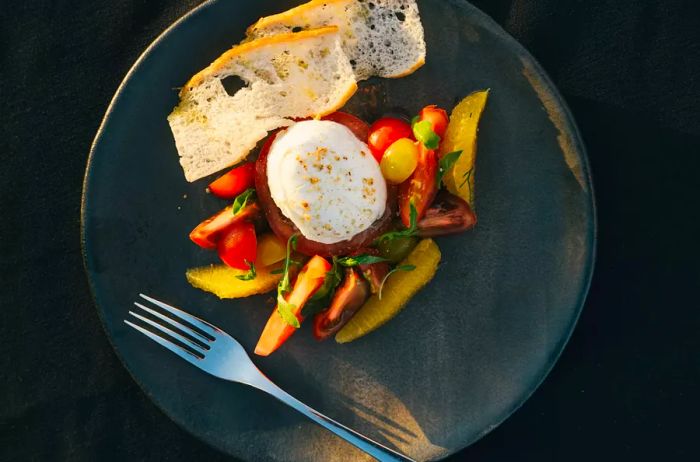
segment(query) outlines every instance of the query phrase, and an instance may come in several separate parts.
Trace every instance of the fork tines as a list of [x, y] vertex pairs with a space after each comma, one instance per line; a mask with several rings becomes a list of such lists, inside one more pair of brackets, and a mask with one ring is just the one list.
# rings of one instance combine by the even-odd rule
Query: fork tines
[[129, 310], [130, 315], [155, 330], [155, 332], [128, 320], [123, 321], [159, 344], [191, 362], [203, 359], [212, 342], [216, 340], [218, 329], [207, 322], [165, 303], [143, 294], [138, 294], [141, 298], [160, 308], [168, 313], [168, 315], [137, 302], [133, 304], [151, 316], [146, 316]]

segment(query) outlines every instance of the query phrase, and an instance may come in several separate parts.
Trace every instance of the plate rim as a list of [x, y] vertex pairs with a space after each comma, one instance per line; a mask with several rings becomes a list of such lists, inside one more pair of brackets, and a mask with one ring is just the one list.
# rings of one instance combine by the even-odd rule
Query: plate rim
[[[458, 4], [478, 15], [490, 32], [508, 44], [520, 57], [525, 59], [553, 97], [555, 106], [561, 111], [565, 128], [569, 133], [577, 152], [586, 186], [588, 187], [586, 200], [590, 214], [588, 218], [585, 246], [586, 255], [582, 271], [583, 276], [581, 288], [577, 296], [575, 311], [565, 333], [555, 348], [541, 375], [530, 389], [510, 408], [504, 411], [494, 423], [457, 448], [433, 460], [442, 460], [464, 450], [477, 442], [500, 426], [524, 405], [541, 386], [558, 362], [576, 328], [590, 290], [597, 257], [598, 229], [598, 216], [595, 189], [587, 150], [582, 136], [567, 102], [537, 59], [519, 42], [489, 15], [467, 0], [448, 0], [454, 4]], [[90, 219], [87, 214], [88, 190], [95, 153], [104, 135], [105, 128], [130, 79], [139, 69], [143, 61], [171, 34], [191, 18], [216, 4], [222, 0], [205, 0], [182, 15], [157, 35], [139, 55], [122, 79], [108, 105], [89, 150], [82, 185], [80, 208], [80, 243], [83, 268], [90, 292], [94, 308], [97, 312], [101, 326], [113, 351], [121, 364], [141, 390], [162, 414], [187, 434], [219, 452], [234, 457], [238, 456], [218, 446], [213, 442], [199, 436], [172, 416], [165, 408], [141, 382], [131, 369], [116, 344], [104, 318], [103, 310], [99, 307], [97, 294], [93, 281], [90, 276], [91, 270], [88, 258], [86, 232]]]

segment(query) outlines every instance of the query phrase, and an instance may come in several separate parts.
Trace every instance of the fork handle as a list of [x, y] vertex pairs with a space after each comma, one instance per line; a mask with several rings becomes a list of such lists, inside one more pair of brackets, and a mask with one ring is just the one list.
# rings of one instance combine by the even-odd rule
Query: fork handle
[[295, 409], [319, 425], [325, 428], [376, 459], [381, 462], [415, 462], [414, 460], [391, 449], [347, 427], [324, 415], [303, 403], [280, 388], [266, 377], [262, 376], [260, 380], [255, 381], [252, 386], [266, 392], [279, 400]]

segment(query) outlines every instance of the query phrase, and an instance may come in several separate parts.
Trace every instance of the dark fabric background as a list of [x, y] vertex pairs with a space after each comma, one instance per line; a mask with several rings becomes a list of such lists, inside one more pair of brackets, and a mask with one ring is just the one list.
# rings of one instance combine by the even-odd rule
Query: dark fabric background
[[[597, 196], [599, 219], [598, 258], [590, 294], [576, 331], [557, 366], [534, 396], [507, 422], [451, 460], [490, 461], [698, 460], [697, 423], [700, 359], [700, 306], [696, 291], [700, 286], [700, 109], [700, 12], [696, 1], [656, 0], [474, 0], [538, 58], [570, 105], [588, 148]], [[0, 25], [0, 193], [0, 460], [228, 460], [225, 456], [188, 435], [160, 412], [136, 386], [111, 350], [92, 304], [82, 266], [79, 238], [79, 215], [82, 180], [90, 144], [113, 93], [135, 59], [160, 32], [199, 1], [132, 0], [58, 1], [2, 2]]]

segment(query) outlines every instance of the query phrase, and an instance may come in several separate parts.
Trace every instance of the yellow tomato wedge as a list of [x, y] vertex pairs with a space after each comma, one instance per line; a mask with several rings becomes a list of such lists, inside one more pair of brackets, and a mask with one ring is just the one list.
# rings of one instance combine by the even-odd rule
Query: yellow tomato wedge
[[257, 266], [266, 267], [285, 259], [286, 255], [286, 243], [282, 241], [273, 233], [267, 233], [257, 237], [257, 247], [256, 264]]
[[445, 174], [444, 181], [448, 191], [460, 197], [473, 206], [474, 194], [474, 179], [478, 124], [487, 101], [489, 90], [473, 92], [460, 101], [452, 111], [445, 135], [440, 147], [440, 157], [453, 151], [462, 150], [462, 153], [451, 170]]
[[346, 343], [363, 336], [379, 327], [394, 317], [413, 296], [432, 279], [435, 274], [442, 254], [433, 239], [423, 239], [398, 266], [412, 265], [416, 268], [411, 271], [398, 271], [391, 274], [385, 282], [381, 292], [381, 300], [376, 294], [371, 296], [365, 304], [336, 335], [335, 338], [338, 343]]
[[240, 280], [236, 276], [244, 275], [248, 272], [223, 265], [211, 265], [187, 270], [186, 277], [189, 283], [195, 287], [214, 294], [223, 299], [241, 298], [268, 292], [275, 289], [282, 276], [281, 274], [271, 274], [271, 271], [280, 267], [280, 265], [256, 268], [257, 275], [254, 279], [247, 281]]

